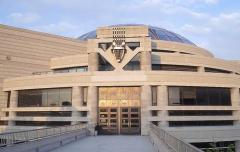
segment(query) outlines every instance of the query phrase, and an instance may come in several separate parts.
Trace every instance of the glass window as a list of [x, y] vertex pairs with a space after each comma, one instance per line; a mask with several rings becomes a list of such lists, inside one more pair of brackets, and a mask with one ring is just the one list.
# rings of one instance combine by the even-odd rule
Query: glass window
[[140, 87], [99, 87], [99, 107], [105, 107], [109, 106], [113, 107], [120, 106], [126, 107], [127, 106], [136, 107], [140, 106], [141, 94], [140, 95], [141, 89]]
[[72, 123], [69, 121], [16, 121], [16, 126], [62, 126], [69, 125]]
[[80, 113], [81, 117], [87, 117], [87, 111], [81, 111]]
[[16, 114], [17, 116], [26, 117], [70, 117], [72, 112], [70, 111], [40, 111], [36, 112], [17, 112]]
[[154, 86], [152, 88], [152, 106], [157, 106], [157, 88], [158, 87]]
[[18, 107], [28, 107], [53, 106], [70, 106], [71, 104], [72, 98], [71, 100], [72, 94], [72, 89], [70, 88], [60, 88], [56, 89], [46, 89], [28, 90], [21, 90], [19, 91], [18, 100]]
[[72, 73], [76, 72], [76, 68], [69, 68], [69, 73]]
[[208, 93], [206, 88], [198, 88], [197, 90], [196, 88], [196, 92], [197, 104], [200, 105], [208, 105], [209, 103]]
[[131, 71], [140, 70], [140, 53], [138, 53], [135, 57], [131, 59], [131, 61], [127, 64], [125, 65], [123, 69], [127, 71]]
[[19, 99], [17, 99], [21, 101], [21, 102], [17, 104], [20, 106], [25, 106], [23, 105], [32, 106], [40, 106], [42, 105], [41, 100], [42, 100], [41, 91], [39, 90], [31, 90], [27, 91], [23, 90], [25, 91], [19, 91]]
[[126, 42], [126, 44], [133, 52], [136, 48], [140, 47], [140, 43], [138, 42]]
[[189, 87], [185, 87], [181, 89], [181, 97], [182, 95], [181, 99], [183, 104], [186, 105], [195, 105], [196, 103], [196, 89], [194, 88]]
[[220, 100], [222, 101], [220, 101], [222, 105], [229, 105], [229, 102], [231, 102], [231, 93], [230, 89], [222, 89], [220, 95]]
[[42, 90], [42, 106], [48, 106], [48, 90]]
[[51, 106], [60, 106], [59, 103], [60, 96], [59, 91], [59, 89], [49, 89], [48, 92], [48, 104]]
[[77, 67], [72, 67], [68, 68], [56, 69], [55, 68], [54, 73], [68, 73], [83, 72], [88, 71], [88, 66], [81, 66]]
[[99, 71], [113, 71], [114, 69], [114, 68], [105, 58], [100, 55], [99, 56]]
[[232, 111], [223, 111], [215, 110], [217, 111], [213, 110], [211, 111], [209, 110], [198, 111], [196, 110], [192, 111], [190, 110], [186, 110], [182, 111], [184, 110], [174, 111], [171, 110], [167, 113], [169, 113], [169, 116], [227, 116], [232, 115]]
[[88, 92], [88, 87], [83, 87], [83, 101], [82, 105], [85, 106], [87, 106]]
[[71, 106], [72, 95], [71, 92], [71, 88], [63, 88], [65, 89], [60, 89], [60, 95], [59, 93], [60, 97], [60, 106]]
[[84, 72], [88, 71], [88, 67], [86, 66], [82, 66], [84, 67], [77, 67], [76, 71], [77, 70], [76, 72]]
[[180, 96], [180, 88], [178, 87], [171, 87], [171, 89], [170, 87], [168, 91], [169, 99], [169, 104], [172, 105], [180, 105], [181, 104], [180, 99], [181, 99]]
[[220, 100], [220, 90], [219, 92], [217, 88], [208, 88], [209, 102], [210, 105], [221, 105]]
[[220, 69], [211, 68], [207, 67], [203, 68], [205, 69], [205, 72], [216, 73], [224, 73], [229, 74], [232, 72]]
[[233, 125], [233, 121], [231, 120], [226, 120], [228, 121], [221, 120], [223, 121], [170, 121], [169, 123], [169, 127], [179, 127], [194, 126], [226, 126]]
[[158, 115], [158, 111], [156, 110], [152, 110], [151, 113], [153, 117], [159, 116]]
[[231, 105], [231, 101], [230, 90], [229, 88], [222, 88], [204, 87], [170, 87], [168, 88], [169, 96], [169, 105], [221, 105], [219, 106], [227, 105]]
[[152, 64], [152, 70], [156, 70], [167, 71], [186, 71], [193, 72], [197, 72], [197, 67], [193, 66], [178, 65], [174, 65], [160, 64]]
[[167, 50], [162, 50], [156, 49], [152, 49], [152, 52], [156, 52], [167, 53], [175, 53], [175, 51]]

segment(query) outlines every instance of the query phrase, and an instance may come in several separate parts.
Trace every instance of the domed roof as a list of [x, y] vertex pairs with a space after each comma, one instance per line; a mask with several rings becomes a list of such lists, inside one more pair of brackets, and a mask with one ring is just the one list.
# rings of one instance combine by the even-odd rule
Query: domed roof
[[[195, 44], [184, 37], [180, 35], [175, 33], [162, 28], [146, 25], [148, 26], [149, 37], [150, 36], [152, 40], [162, 40], [176, 42], [182, 43], [186, 44], [195, 45]], [[77, 39], [83, 40], [94, 39], [96, 38], [96, 30], [89, 32], [85, 34], [84, 34]], [[122, 26], [142, 26], [142, 24], [120, 24], [118, 25], [113, 25], [109, 27]]]

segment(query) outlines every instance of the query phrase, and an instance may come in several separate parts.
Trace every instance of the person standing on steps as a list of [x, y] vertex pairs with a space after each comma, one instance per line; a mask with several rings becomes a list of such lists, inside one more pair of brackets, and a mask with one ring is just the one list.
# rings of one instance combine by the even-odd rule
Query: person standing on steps
[[100, 125], [97, 123], [94, 130], [94, 136], [96, 136], [100, 134]]

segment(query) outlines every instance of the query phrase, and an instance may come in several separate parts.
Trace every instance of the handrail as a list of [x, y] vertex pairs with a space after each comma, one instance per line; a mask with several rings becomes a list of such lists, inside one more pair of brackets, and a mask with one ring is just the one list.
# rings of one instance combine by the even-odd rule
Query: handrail
[[0, 147], [2, 147], [12, 145], [17, 143], [21, 143], [31, 141], [33, 141], [54, 136], [79, 130], [86, 130], [86, 132], [88, 128], [87, 125], [81, 124], [74, 124], [76, 125], [71, 125], [56, 127], [43, 128], [39, 129], [23, 131], [14, 132], [2, 133], [0, 135]]
[[[163, 142], [170, 147], [170, 149], [174, 151], [175, 152], [203, 152], [202, 150], [197, 148], [181, 139], [174, 136], [163, 129], [153, 124], [150, 124], [150, 128], [153, 133], [157, 136], [157, 139]], [[160, 152], [160, 149], [159, 150]]]

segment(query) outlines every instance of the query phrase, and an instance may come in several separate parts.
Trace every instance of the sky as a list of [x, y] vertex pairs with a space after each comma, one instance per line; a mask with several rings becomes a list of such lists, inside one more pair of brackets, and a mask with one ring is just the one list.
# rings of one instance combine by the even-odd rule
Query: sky
[[98, 27], [117, 24], [145, 24], [164, 28], [179, 34], [185, 37], [200, 47], [202, 47], [212, 52], [216, 57], [231, 60], [240, 60], [240, 0], [0, 0], [0, 24], [2, 24], [59, 35], [67, 37], [76, 38], [83, 34], [93, 30]]

